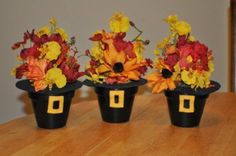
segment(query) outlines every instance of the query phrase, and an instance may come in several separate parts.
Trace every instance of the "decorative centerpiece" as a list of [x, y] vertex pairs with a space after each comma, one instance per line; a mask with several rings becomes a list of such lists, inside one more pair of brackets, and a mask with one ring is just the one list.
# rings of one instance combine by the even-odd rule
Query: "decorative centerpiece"
[[164, 20], [169, 24], [171, 34], [160, 43], [157, 46], [155, 53], [157, 57], [154, 67], [156, 71], [147, 76], [148, 82], [148, 86], [152, 88], [152, 93], [159, 93], [164, 91], [167, 98], [169, 108], [169, 112], [172, 124], [183, 127], [191, 127], [198, 126], [201, 118], [206, 100], [209, 94], [219, 89], [220, 87], [219, 83], [210, 80], [211, 73], [214, 71], [213, 58], [212, 51], [208, 49], [208, 47], [194, 38], [191, 34], [191, 26], [187, 22], [179, 20], [176, 15], [172, 15], [167, 17], [168, 18]]
[[[135, 94], [138, 90], [138, 86], [145, 84], [147, 81], [141, 78], [146, 72], [148, 67], [151, 67], [151, 60], [143, 58], [142, 54], [144, 51], [144, 46], [150, 42], [148, 40], [144, 41], [140, 38], [142, 31], [137, 28], [134, 23], [130, 21], [128, 17], [125, 16], [121, 13], [116, 13], [110, 20], [109, 24], [110, 26], [111, 32], [107, 32], [104, 30], [98, 31], [89, 39], [94, 42], [94, 46], [92, 47], [91, 52], [88, 49], [86, 53], [90, 58], [89, 66], [86, 67], [85, 73], [87, 76], [87, 80], [83, 81], [85, 85], [95, 87], [95, 91], [97, 94], [101, 113], [103, 121], [114, 123], [125, 122], [129, 121]], [[125, 39], [127, 31], [129, 30], [130, 26], [139, 32], [138, 36], [133, 39], [134, 40], [128, 41]]]
[[69, 42], [67, 33], [61, 28], [57, 27], [56, 21], [53, 17], [50, 21], [50, 27], [47, 26], [43, 27], [37, 31], [33, 30], [30, 32], [28, 31], [24, 33], [23, 41], [15, 43], [12, 47], [13, 50], [21, 48], [18, 58], [20, 65], [15, 68], [13, 72], [14, 76], [18, 79], [24, 79], [17, 82], [15, 87], [27, 91], [32, 101], [38, 127], [45, 128], [57, 128], [65, 126], [70, 108], [71, 100], [74, 95], [74, 91], [82, 86], [82, 83], [76, 80], [84, 73], [79, 71], [80, 66], [77, 61], [77, 56], [78, 50], [74, 46], [75, 40], [74, 36]]

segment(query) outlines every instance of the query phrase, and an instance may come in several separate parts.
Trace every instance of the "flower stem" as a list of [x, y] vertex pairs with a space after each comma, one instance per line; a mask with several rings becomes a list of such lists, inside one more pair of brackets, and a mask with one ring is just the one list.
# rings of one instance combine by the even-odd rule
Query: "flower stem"
[[77, 58], [84, 57], [89, 57], [87, 55], [83, 54], [79, 55], [78, 54]]
[[139, 29], [137, 28], [135, 24], [131, 21], [130, 20], [130, 25], [136, 30], [140, 33], [131, 41], [133, 42], [137, 40], [141, 35], [143, 32]]

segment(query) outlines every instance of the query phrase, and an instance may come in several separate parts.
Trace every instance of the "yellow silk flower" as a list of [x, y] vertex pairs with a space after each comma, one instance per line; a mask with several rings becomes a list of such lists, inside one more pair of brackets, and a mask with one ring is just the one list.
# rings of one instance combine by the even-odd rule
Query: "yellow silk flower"
[[49, 86], [50, 89], [53, 86], [51, 85], [55, 83], [58, 88], [63, 88], [66, 84], [66, 78], [64, 74], [63, 76], [62, 70], [58, 68], [54, 67], [54, 68], [49, 69], [46, 74], [46, 80]]
[[40, 37], [43, 35], [48, 35], [49, 36], [51, 32], [50, 33], [50, 28], [47, 26], [45, 26], [41, 28], [36, 32], [36, 34], [39, 38]]
[[115, 33], [123, 32], [127, 32], [129, 29], [130, 24], [129, 23], [129, 18], [125, 16], [121, 13], [117, 13], [113, 16], [112, 17], [109, 22], [110, 28], [111, 31]]
[[50, 24], [54, 27], [56, 27], [57, 23], [55, 18], [53, 17], [51, 17], [50, 22]]
[[90, 73], [90, 76], [87, 76], [87, 79], [92, 81], [96, 83], [103, 83], [105, 78], [105, 76], [99, 75], [100, 74], [96, 72], [95, 74]]
[[142, 61], [143, 60], [142, 53], [143, 53], [145, 49], [144, 50], [144, 46], [143, 42], [138, 40], [139, 41], [135, 41], [134, 44], [134, 51], [136, 55], [137, 59], [137, 61], [138, 63]]
[[195, 84], [196, 80], [196, 75], [191, 72], [184, 70], [181, 72], [181, 78], [184, 82], [185, 83], [188, 85], [192, 85]]
[[170, 39], [170, 37], [167, 37], [163, 39], [163, 41], [157, 44], [157, 48], [162, 49], [169, 43]]
[[173, 29], [181, 36], [182, 35], [188, 35], [191, 31], [191, 26], [186, 22], [182, 21], [178, 21], [173, 25]]
[[178, 16], [176, 15], [170, 15], [164, 20], [169, 24], [173, 24], [177, 22], [178, 20]]
[[193, 88], [195, 87], [198, 88], [196, 87], [205, 88], [209, 87], [210, 83], [210, 79], [209, 81], [210, 77], [210, 72], [205, 72], [205, 71], [201, 73], [196, 73], [196, 78], [197, 76], [196, 83], [190, 87], [192, 87]]
[[191, 88], [205, 88], [209, 87], [210, 83], [210, 78], [211, 72], [204, 71], [198, 72], [199, 71], [191, 72], [185, 70], [181, 72], [181, 77], [184, 82], [185, 83], [191, 86]]
[[55, 31], [57, 33], [59, 33], [63, 40], [68, 41], [68, 36], [66, 32], [65, 33], [64, 29], [60, 28], [56, 28]]
[[211, 60], [208, 62], [209, 72], [213, 72], [214, 70], [214, 64], [212, 60]]
[[99, 43], [95, 43], [94, 47], [92, 47], [91, 51], [91, 55], [97, 60], [99, 60], [102, 64], [103, 61], [102, 60], [104, 51], [103, 53], [103, 50], [101, 48]]
[[61, 53], [61, 47], [57, 42], [54, 41], [48, 42], [42, 45], [42, 47], [38, 50], [42, 52], [41, 56], [42, 58], [45, 54], [45, 58], [51, 61], [54, 60], [56, 60]]

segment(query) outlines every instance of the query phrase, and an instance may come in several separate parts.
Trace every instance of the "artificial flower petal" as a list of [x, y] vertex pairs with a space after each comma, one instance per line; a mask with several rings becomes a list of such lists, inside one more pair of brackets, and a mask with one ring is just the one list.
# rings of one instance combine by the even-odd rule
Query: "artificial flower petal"
[[128, 74], [128, 78], [132, 80], [139, 80], [140, 78], [140, 73], [137, 71], [130, 71]]
[[36, 33], [38, 37], [40, 37], [44, 35], [45, 35], [49, 36], [51, 32], [50, 33], [50, 28], [47, 26], [43, 26], [45, 27], [40, 28]]
[[173, 24], [177, 22], [178, 20], [178, 16], [176, 15], [170, 15], [164, 20], [169, 24]]
[[129, 30], [129, 26], [130, 26], [129, 22], [129, 18], [125, 16], [121, 13], [117, 13], [113, 16], [112, 17], [109, 22], [110, 28], [111, 31], [115, 33], [126, 32]]
[[56, 27], [57, 23], [55, 18], [53, 17], [51, 17], [50, 22], [50, 24], [54, 27]]
[[191, 27], [187, 22], [183, 21], [179, 21], [174, 24], [174, 29], [180, 36], [184, 35], [188, 35], [191, 31]]
[[31, 57], [32, 58], [27, 59], [27, 64], [28, 64], [27, 68], [27, 72], [25, 72], [25, 74], [23, 75], [25, 75], [27, 79], [32, 80], [36, 80], [34, 81], [39, 80], [37, 81], [42, 80], [43, 80], [45, 76], [45, 72], [47, 65], [47, 60], [44, 59], [38, 60]]
[[61, 88], [65, 86], [66, 84], [66, 79], [65, 75], [62, 74], [62, 70], [58, 68], [54, 67], [54, 68], [49, 69], [46, 74], [46, 80], [48, 84], [53, 84], [55, 83], [59, 89], [60, 88]]
[[102, 64], [98, 67], [97, 71], [98, 69], [98, 73], [103, 73], [111, 71], [112, 69], [103, 64]]
[[51, 61], [54, 60], [56, 60], [61, 53], [61, 49], [60, 45], [56, 42], [54, 41], [50, 41], [52, 42], [48, 42], [42, 45], [42, 47], [38, 50], [42, 52], [41, 56], [42, 55], [45, 55], [45, 58]]
[[56, 28], [55, 31], [57, 33], [61, 35], [59, 36], [61, 36], [63, 40], [68, 41], [68, 36], [66, 32], [65, 33], [64, 29], [60, 28]]
[[189, 85], [191, 85], [195, 83], [196, 81], [196, 76], [188, 71], [184, 70], [181, 72], [181, 78], [184, 82], [185, 83]]

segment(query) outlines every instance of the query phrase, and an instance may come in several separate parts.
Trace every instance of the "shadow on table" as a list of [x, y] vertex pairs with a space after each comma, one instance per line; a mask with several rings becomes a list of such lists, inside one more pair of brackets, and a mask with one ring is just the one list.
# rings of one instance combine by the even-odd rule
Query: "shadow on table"
[[218, 116], [215, 114], [211, 112], [203, 112], [203, 115], [201, 121], [199, 125], [199, 127], [210, 127], [218, 125], [220, 123], [220, 119], [219, 116]]
[[27, 114], [32, 114], [33, 112], [33, 108], [31, 103], [31, 99], [29, 97], [27, 92], [25, 92], [21, 94], [18, 99], [22, 102], [23, 107], [22, 108], [24, 113]]

